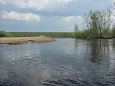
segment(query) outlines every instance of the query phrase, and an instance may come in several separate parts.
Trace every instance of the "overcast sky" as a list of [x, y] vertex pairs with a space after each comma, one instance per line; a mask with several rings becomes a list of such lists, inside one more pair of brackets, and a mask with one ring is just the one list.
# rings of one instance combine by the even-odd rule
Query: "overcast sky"
[[23, 31], [25, 32], [30, 31], [34, 32], [38, 31], [45, 32], [49, 31], [50, 32], [59, 32], [63, 31], [64, 32], [73, 31], [74, 25], [77, 23], [82, 30], [84, 28], [83, 17], [85, 14], [89, 12], [89, 10], [104, 10], [109, 7], [112, 7], [112, 0], [0, 0], [0, 28], [2, 28], [2, 30], [9, 31]]

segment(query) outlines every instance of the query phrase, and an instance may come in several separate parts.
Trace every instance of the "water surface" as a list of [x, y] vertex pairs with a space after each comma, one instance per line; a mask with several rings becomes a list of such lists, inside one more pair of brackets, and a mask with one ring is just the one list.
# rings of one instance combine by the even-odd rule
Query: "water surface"
[[0, 86], [115, 86], [115, 39], [91, 40], [89, 42], [88, 40], [72, 39], [68, 38], [66, 39], [59, 39], [58, 38], [56, 42], [48, 43], [30, 43], [19, 45], [0, 45]]

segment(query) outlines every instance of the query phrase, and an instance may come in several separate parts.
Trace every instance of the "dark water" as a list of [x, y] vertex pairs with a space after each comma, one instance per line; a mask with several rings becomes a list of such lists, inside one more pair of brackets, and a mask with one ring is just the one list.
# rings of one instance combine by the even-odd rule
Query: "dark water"
[[16, 46], [10, 45], [0, 45], [0, 86], [115, 86], [115, 40], [113, 39], [96, 40], [90, 41], [75, 39], [57, 39], [57, 42], [38, 44], [40, 43], [29, 43], [21, 45], [14, 45]]

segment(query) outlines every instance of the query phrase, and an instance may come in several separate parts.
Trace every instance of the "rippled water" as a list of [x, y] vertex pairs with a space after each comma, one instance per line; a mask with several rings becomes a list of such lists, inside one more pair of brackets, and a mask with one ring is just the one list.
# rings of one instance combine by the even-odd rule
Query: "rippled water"
[[86, 40], [72, 39], [66, 38], [68, 39], [59, 39], [58, 38], [56, 42], [48, 43], [41, 43], [43, 44], [35, 43], [30, 43], [19, 45], [0, 45], [0, 86], [115, 86], [115, 40], [113, 39], [108, 39], [88, 41]]

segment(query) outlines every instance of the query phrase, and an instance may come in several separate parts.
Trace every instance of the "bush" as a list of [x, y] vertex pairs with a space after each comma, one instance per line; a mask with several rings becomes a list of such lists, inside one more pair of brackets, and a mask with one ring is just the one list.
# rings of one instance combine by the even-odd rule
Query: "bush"
[[76, 32], [75, 35], [76, 38], [89, 39], [96, 39], [97, 38], [97, 34], [95, 33], [97, 33], [95, 29], [87, 29], [87, 30]]
[[0, 31], [0, 37], [11, 37], [11, 34], [7, 32], [3, 31]]

